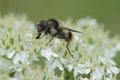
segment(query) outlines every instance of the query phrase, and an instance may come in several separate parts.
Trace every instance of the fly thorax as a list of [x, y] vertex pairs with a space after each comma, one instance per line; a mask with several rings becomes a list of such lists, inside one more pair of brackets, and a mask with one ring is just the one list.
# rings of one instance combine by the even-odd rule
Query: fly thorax
[[57, 30], [52, 27], [50, 27], [50, 33], [52, 36], [56, 34], [57, 32]]

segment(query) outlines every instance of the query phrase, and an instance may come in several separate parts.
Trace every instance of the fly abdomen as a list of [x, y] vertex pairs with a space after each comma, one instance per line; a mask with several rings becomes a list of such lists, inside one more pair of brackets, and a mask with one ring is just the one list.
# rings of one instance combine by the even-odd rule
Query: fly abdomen
[[73, 36], [72, 32], [69, 32], [68, 36], [70, 41], [73, 41]]

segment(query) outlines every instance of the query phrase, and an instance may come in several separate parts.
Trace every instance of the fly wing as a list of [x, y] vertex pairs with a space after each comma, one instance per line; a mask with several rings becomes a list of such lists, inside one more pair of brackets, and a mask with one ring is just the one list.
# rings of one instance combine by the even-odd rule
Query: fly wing
[[75, 32], [79, 33], [83, 33], [79, 31], [78, 31], [68, 28], [60, 26], [60, 28], [64, 29]]

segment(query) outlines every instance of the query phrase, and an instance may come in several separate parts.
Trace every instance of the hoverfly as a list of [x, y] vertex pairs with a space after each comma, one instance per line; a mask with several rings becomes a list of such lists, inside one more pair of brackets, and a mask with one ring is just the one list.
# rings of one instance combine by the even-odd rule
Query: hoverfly
[[47, 35], [48, 34], [52, 36], [52, 38], [47, 42], [46, 46], [56, 37], [60, 39], [63, 39], [67, 42], [66, 47], [70, 55], [72, 56], [72, 55], [68, 46], [69, 46], [70, 42], [73, 38], [73, 36], [72, 32], [82, 33], [82, 32], [74, 30], [61, 26], [60, 26], [58, 21], [54, 19], [50, 19], [46, 20], [42, 20], [38, 23], [40, 24], [37, 24], [37, 30], [38, 34], [36, 38], [36, 39], [40, 39], [41, 34], [44, 33], [44, 35]]

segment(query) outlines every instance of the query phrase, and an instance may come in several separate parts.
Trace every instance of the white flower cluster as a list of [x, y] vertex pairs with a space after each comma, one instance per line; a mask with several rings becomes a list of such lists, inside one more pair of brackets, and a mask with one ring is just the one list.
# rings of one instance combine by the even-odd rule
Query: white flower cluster
[[35, 26], [36, 25], [31, 22], [27, 21], [25, 16], [21, 17], [12, 14], [2, 17], [0, 17], [0, 80], [116, 80], [116, 77], [120, 70], [116, 67], [116, 63], [113, 61], [113, 57], [115, 57], [117, 51], [120, 50], [120, 43], [118, 37], [111, 38], [109, 37], [109, 33], [104, 31], [103, 27], [104, 26], [97, 23], [96, 19], [92, 19], [88, 18], [78, 20], [77, 23], [72, 23], [70, 19], [65, 22], [61, 22], [65, 25], [63, 26], [68, 26], [72, 29], [78, 30], [82, 32], [83, 32], [83, 34], [73, 33], [74, 35], [74, 41], [70, 43], [69, 47], [73, 56], [73, 57], [70, 56], [66, 48], [66, 43], [64, 40], [56, 39], [47, 46], [44, 45], [48, 42], [51, 37], [52, 36], [47, 35], [41, 39], [37, 40], [34, 38], [38, 35], [36, 35], [36, 30]]

